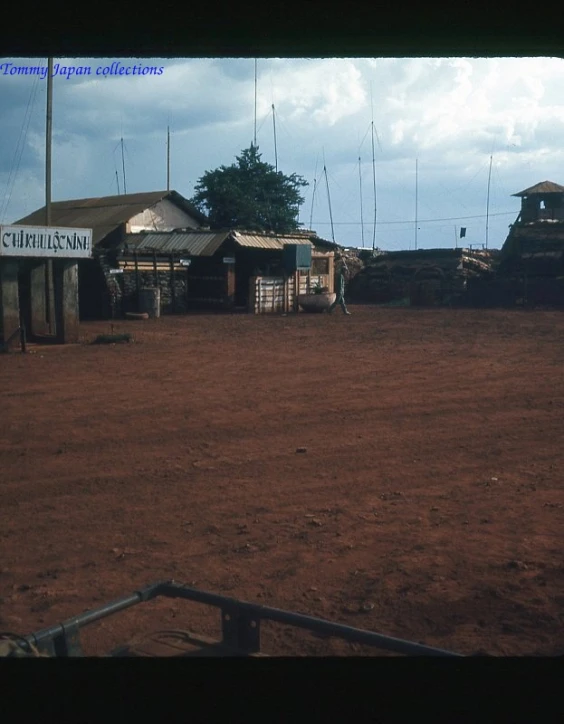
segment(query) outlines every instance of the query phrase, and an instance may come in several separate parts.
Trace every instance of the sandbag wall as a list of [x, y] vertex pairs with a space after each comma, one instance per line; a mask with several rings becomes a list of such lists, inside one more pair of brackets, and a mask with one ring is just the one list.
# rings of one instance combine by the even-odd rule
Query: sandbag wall
[[348, 293], [351, 301], [378, 303], [386, 303], [404, 299], [414, 305], [429, 305], [453, 303], [459, 302], [464, 297], [469, 279], [489, 277], [493, 272], [494, 256], [493, 252], [462, 249], [429, 250], [396, 252], [383, 252], [368, 263], [351, 281]]

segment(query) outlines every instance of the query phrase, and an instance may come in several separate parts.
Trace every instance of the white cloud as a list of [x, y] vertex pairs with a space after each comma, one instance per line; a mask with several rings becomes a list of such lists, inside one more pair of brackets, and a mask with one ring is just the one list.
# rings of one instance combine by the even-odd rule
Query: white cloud
[[298, 67], [290, 67], [278, 71], [275, 82], [270, 86], [270, 78], [266, 75], [261, 79], [259, 91], [259, 115], [267, 114], [273, 102], [286, 118], [304, 123], [314, 122], [317, 127], [325, 125], [332, 126], [343, 118], [353, 116], [366, 106], [366, 91], [362, 84], [362, 74], [355, 66], [354, 60], [331, 60], [302, 61]]
[[[360, 144], [365, 178], [365, 211], [371, 207], [370, 126], [372, 115], [381, 146], [376, 143], [379, 219], [409, 219], [413, 216], [415, 159], [419, 158], [421, 211], [449, 217], [483, 212], [489, 159], [493, 152], [498, 179], [492, 182], [492, 197], [503, 211], [518, 209], [518, 201], [508, 195], [547, 178], [563, 184], [564, 140], [564, 61], [552, 58], [480, 58], [332, 59], [258, 59], [258, 142], [265, 161], [274, 163], [272, 102], [276, 109], [278, 158], [281, 170], [300, 173], [312, 182], [316, 159], [320, 176], [324, 152], [330, 179], [335, 228], [347, 244], [359, 238], [359, 183], [357, 162]], [[113, 152], [122, 132], [125, 140], [128, 190], [161, 189], [165, 183], [165, 125], [172, 123], [172, 178], [174, 187], [188, 196], [201, 173], [231, 162], [254, 135], [254, 63], [252, 59], [130, 59], [123, 64], [165, 65], [162, 76], [55, 79], [53, 188], [57, 198], [114, 193], [116, 164], [121, 178], [121, 160]], [[23, 206], [33, 197], [41, 205], [44, 174], [44, 115], [45, 89], [43, 85], [35, 103], [23, 159], [8, 214], [12, 218], [24, 216]], [[3, 128], [7, 131], [0, 139], [0, 199], [8, 178], [31, 87], [31, 79], [0, 76]], [[321, 232], [330, 235], [324, 186], [318, 186], [316, 212]], [[491, 220], [490, 234], [504, 235], [512, 216]], [[399, 245], [405, 238], [397, 227], [388, 227], [384, 235]], [[312, 185], [307, 192], [302, 214], [309, 222]], [[422, 230], [419, 243], [436, 243], [436, 238]], [[111, 63], [113, 59], [92, 59], [91, 66]], [[27, 173], [31, 164], [36, 175]]]

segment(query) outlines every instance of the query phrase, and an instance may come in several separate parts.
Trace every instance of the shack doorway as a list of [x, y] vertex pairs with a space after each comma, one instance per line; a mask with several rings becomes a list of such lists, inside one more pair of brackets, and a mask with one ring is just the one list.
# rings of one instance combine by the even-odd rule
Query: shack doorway
[[27, 262], [20, 262], [18, 272], [18, 296], [20, 319], [26, 330], [27, 336], [30, 339], [32, 327], [31, 304], [31, 271]]
[[107, 288], [107, 284], [102, 267], [95, 259], [90, 259], [78, 262], [79, 316], [80, 320], [104, 320], [109, 318], [112, 312], [110, 294]]

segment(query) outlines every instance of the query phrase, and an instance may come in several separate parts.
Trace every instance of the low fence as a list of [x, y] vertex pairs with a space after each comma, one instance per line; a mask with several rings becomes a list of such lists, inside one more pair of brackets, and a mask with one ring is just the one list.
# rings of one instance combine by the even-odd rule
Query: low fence
[[263, 276], [255, 276], [250, 278], [249, 299], [248, 309], [253, 314], [275, 313], [285, 313], [297, 311], [297, 296], [311, 293], [317, 285], [330, 288], [330, 280], [328, 274], [306, 274], [296, 273], [290, 276], [271, 277]]

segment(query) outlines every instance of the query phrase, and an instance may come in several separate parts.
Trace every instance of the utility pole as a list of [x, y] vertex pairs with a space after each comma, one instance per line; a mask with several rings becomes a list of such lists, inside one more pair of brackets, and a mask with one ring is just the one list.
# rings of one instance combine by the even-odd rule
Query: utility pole
[[48, 228], [51, 224], [51, 169], [52, 161], [51, 157], [52, 137], [52, 109], [53, 87], [53, 58], [48, 58], [47, 91], [46, 124], [46, 175], [45, 182], [46, 204], [46, 225]]
[[[46, 205], [46, 226], [51, 227], [51, 183], [52, 161], [52, 112], [53, 90], [53, 58], [48, 58], [46, 115], [46, 168], [45, 183]], [[55, 307], [54, 286], [53, 261], [49, 258], [45, 264], [46, 320], [50, 334], [54, 335], [56, 331], [55, 324]]]

